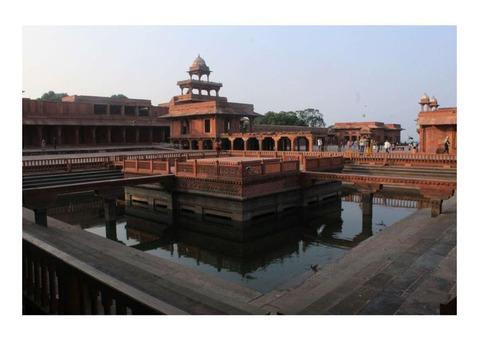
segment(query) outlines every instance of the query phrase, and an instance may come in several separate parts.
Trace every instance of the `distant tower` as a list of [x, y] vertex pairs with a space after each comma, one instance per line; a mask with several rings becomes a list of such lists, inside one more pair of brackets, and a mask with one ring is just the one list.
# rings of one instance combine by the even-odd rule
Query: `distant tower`
[[426, 93], [421, 97], [421, 98], [419, 103], [421, 107], [421, 112], [425, 111], [425, 104], [427, 107], [427, 111], [430, 111], [430, 99]]
[[[197, 90], [199, 92], [194, 95], [203, 95], [202, 91], [206, 91], [208, 96], [211, 96], [211, 91], [215, 91], [217, 97], [218, 97], [220, 88], [223, 86], [221, 83], [211, 82], [209, 80], [209, 76], [211, 72], [208, 66], [206, 65], [205, 60], [198, 55], [198, 56], [194, 61], [188, 72], [191, 79], [177, 82], [177, 84], [181, 89], [181, 94], [184, 95], [184, 89], [187, 89], [187, 95], [193, 95], [193, 90]], [[207, 75], [207, 81], [202, 80], [202, 76]], [[196, 79], [193, 77], [196, 76]]]

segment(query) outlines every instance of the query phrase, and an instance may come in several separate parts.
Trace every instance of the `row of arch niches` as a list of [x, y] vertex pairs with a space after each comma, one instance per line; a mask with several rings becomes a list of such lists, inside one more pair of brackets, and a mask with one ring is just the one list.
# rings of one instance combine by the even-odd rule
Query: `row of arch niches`
[[[254, 150], [277, 151], [312, 151], [313, 145], [307, 137], [300, 136], [293, 139], [286, 137], [282, 137], [276, 141], [271, 137], [265, 137], [260, 140], [255, 137], [251, 137], [245, 140], [242, 138], [236, 138], [232, 140], [231, 138], [219, 138], [221, 150]], [[175, 147], [182, 149], [197, 150], [210, 150], [214, 149], [215, 139], [177, 139], [172, 141]]]

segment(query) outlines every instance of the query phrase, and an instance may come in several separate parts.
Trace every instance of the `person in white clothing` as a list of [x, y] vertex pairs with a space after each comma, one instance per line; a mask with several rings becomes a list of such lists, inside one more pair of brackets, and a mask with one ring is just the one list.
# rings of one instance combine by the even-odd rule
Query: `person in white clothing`
[[389, 152], [391, 145], [389, 141], [387, 139], [384, 144], [385, 152], [389, 153]]

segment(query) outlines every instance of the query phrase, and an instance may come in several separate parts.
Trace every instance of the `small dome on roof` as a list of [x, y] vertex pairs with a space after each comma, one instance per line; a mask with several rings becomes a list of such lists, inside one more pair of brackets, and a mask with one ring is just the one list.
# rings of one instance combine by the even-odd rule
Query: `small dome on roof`
[[423, 103], [429, 103], [430, 101], [430, 100], [427, 94], [426, 93], [421, 97], [420, 102]]
[[207, 66], [204, 59], [199, 56], [201, 55], [198, 55], [198, 56], [194, 61], [192, 65], [192, 67], [196, 66], [200, 66], [207, 67]]
[[438, 103], [437, 99], [433, 96], [432, 97], [430, 100], [430, 104], [433, 105], [438, 105]]

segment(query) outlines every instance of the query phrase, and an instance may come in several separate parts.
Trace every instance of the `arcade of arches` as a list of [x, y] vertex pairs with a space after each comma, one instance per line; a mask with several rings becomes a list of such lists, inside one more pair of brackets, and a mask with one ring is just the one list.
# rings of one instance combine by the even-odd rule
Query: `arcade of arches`
[[221, 150], [248, 150], [271, 151], [313, 151], [314, 147], [317, 143], [318, 138], [326, 139], [323, 137], [310, 135], [281, 134], [274, 136], [255, 133], [256, 134], [239, 134], [227, 135], [221, 134], [218, 139], [212, 138], [187, 138], [175, 140], [172, 143], [182, 149], [203, 150], [213, 149], [216, 141], [219, 141]]

